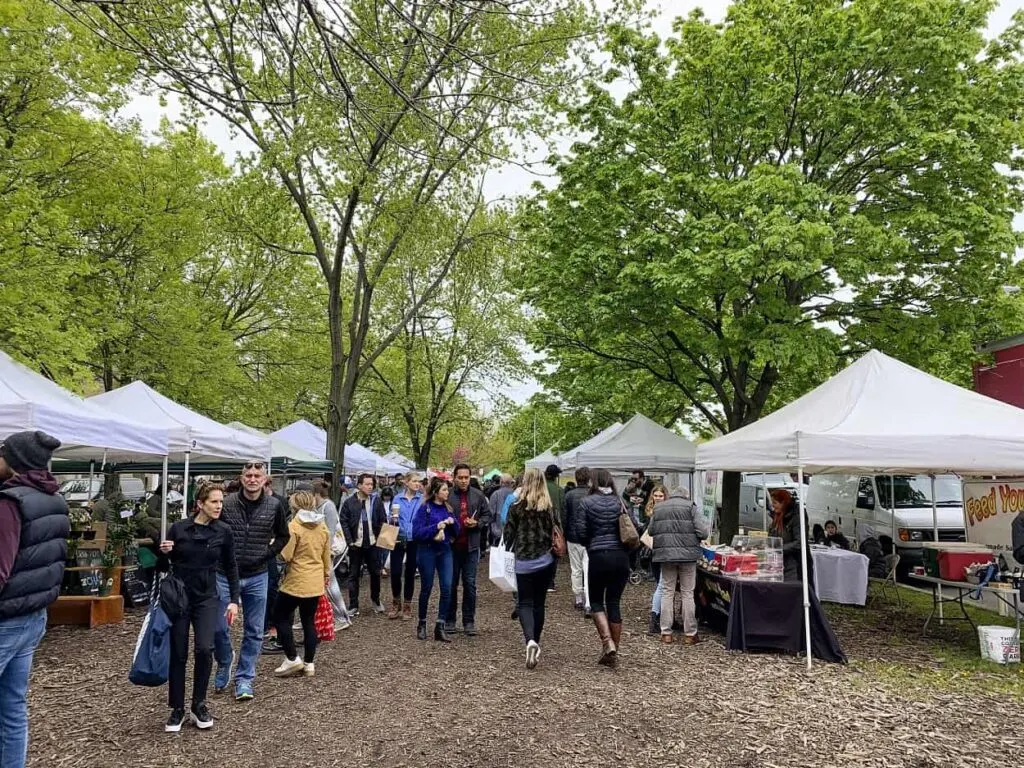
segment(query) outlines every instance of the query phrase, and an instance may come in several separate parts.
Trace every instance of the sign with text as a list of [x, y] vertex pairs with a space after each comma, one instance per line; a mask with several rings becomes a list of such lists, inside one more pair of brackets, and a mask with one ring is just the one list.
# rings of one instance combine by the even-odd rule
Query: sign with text
[[717, 471], [705, 471], [702, 477], [699, 472], [697, 476], [698, 486], [698, 492], [694, 500], [700, 513], [702, 514], [704, 530], [712, 532], [711, 540], [716, 541], [717, 532], [715, 528], [716, 518], [716, 500], [717, 490], [721, 477], [721, 473]]
[[1011, 526], [1014, 520], [1024, 509], [1024, 481], [1020, 480], [972, 481], [963, 483], [964, 511], [967, 541], [984, 545], [992, 549], [997, 558], [1010, 567], [1024, 566], [1013, 559]]

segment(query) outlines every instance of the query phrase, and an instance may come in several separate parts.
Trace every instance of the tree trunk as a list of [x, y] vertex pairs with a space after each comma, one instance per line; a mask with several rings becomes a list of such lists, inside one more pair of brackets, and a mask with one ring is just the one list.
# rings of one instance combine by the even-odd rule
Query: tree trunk
[[722, 480], [722, 505], [719, 522], [719, 542], [727, 544], [731, 543], [733, 536], [738, 535], [738, 530], [741, 478], [741, 474], [737, 472], [724, 472]]
[[[331, 341], [331, 370], [327, 425], [327, 459], [335, 464], [335, 476], [339, 481], [346, 473], [344, 465], [344, 451], [352, 408], [351, 393], [346, 396], [345, 388], [346, 378], [346, 365], [340, 316], [340, 301], [335, 286], [331, 292], [328, 310]], [[334, 499], [337, 504], [340, 500], [340, 481], [334, 488]]]

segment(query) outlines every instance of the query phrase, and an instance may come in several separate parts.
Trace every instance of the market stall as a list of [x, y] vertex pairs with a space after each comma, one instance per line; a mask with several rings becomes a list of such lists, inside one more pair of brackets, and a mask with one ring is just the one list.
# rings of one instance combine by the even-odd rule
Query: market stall
[[[367, 472], [377, 474], [395, 474], [408, 472], [407, 467], [379, 455], [356, 442], [346, 446], [344, 453], [345, 462], [341, 472], [348, 474]], [[327, 458], [327, 432], [306, 420], [300, 420], [270, 434], [270, 438], [286, 441], [317, 457]]]
[[554, 463], [558, 465], [563, 472], [570, 472], [579, 467], [587, 465], [578, 461], [578, 454], [602, 443], [623, 428], [623, 423], [615, 422], [594, 436], [575, 447], [559, 455]]
[[[740, 651], [769, 650], [797, 653], [804, 647], [803, 628], [803, 602], [800, 583], [792, 582], [750, 580], [731, 576], [699, 566], [697, 584], [697, 604], [701, 619], [710, 624], [725, 624], [725, 649]], [[811, 595], [811, 652], [816, 659], [835, 663], [846, 663], [846, 658], [815, 595]]]
[[528, 469], [532, 468], [537, 469], [543, 472], [549, 465], [558, 465], [559, 458], [550, 448], [525, 462], [525, 468]]
[[[872, 350], [825, 383], [781, 409], [748, 426], [697, 447], [696, 468], [738, 471], [797, 471], [800, 486], [805, 473], [869, 473], [874, 474], [955, 473], [963, 475], [1020, 474], [1024, 467], [1024, 414], [1022, 410], [945, 382]], [[810, 588], [804, 576], [805, 649], [811, 648]], [[799, 495], [800, 538], [807, 539], [803, 493]], [[807, 548], [803, 548], [803, 574], [807, 574]]]
[[[110, 462], [145, 458], [166, 457], [169, 445], [169, 434], [165, 428], [111, 412], [99, 405], [77, 396], [0, 352], [0, 440], [16, 432], [41, 429], [59, 439], [63, 445], [55, 452], [54, 464], [71, 459], [85, 462], [84, 471], [91, 472], [86, 497], [91, 493], [93, 472]], [[68, 543], [63, 593], [48, 609], [49, 624], [83, 624], [90, 627], [100, 624], [119, 622], [123, 616], [123, 599], [120, 593], [126, 552], [131, 552], [130, 527], [126, 525], [109, 530], [105, 524], [93, 524], [86, 510], [73, 510], [72, 531]]]

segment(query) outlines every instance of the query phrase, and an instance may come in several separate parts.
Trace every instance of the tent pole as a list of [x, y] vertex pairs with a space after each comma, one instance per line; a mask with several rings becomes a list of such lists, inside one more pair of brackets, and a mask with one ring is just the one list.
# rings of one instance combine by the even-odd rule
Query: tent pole
[[798, 496], [799, 500], [799, 516], [800, 544], [802, 567], [802, 583], [806, 653], [807, 659], [806, 664], [809, 671], [812, 667], [810, 613], [808, 565], [807, 530], [805, 516], [805, 499], [806, 493], [803, 492], [803, 467], [800, 463], [797, 470], [798, 478], [798, 485], [801, 491]]
[[[938, 546], [937, 506], [935, 484], [935, 475], [930, 473], [930, 486], [932, 506], [933, 528], [933, 542]], [[937, 585], [939, 600], [938, 609], [939, 607], [939, 621], [940, 625], [944, 624], [943, 607], [943, 595], [942, 584]]]
[[769, 500], [766, 482], [766, 474], [762, 472], [762, 488], [764, 496], [764, 503], [762, 507], [762, 530], [766, 532], [768, 531], [768, 506]]
[[184, 468], [184, 474], [183, 491], [184, 497], [183, 506], [184, 514], [182, 518], [189, 517], [192, 510], [189, 506], [189, 475], [190, 451], [185, 451]]
[[90, 465], [89, 482], [86, 497], [86, 507], [89, 508], [91, 507], [93, 491], [92, 491], [95, 475], [95, 463], [94, 459], [90, 459]]
[[158, 546], [162, 541], [166, 540], [167, 524], [167, 506], [168, 484], [169, 458], [166, 454], [163, 461], [162, 474], [162, 488], [161, 511], [161, 542], [154, 542]]
[[890, 507], [891, 529], [891, 537], [893, 544], [893, 551], [895, 552], [897, 538], [895, 518], [895, 511], [896, 507], [895, 502], [895, 490], [894, 475], [890, 473]]

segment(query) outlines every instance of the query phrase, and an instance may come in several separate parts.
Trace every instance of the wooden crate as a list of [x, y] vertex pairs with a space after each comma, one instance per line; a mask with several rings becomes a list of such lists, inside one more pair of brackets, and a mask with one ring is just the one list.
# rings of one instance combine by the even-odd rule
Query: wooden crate
[[106, 597], [90, 596], [61, 596], [48, 607], [48, 626], [63, 625], [85, 626], [91, 629], [98, 625], [120, 623], [123, 619], [123, 598], [120, 594]]

